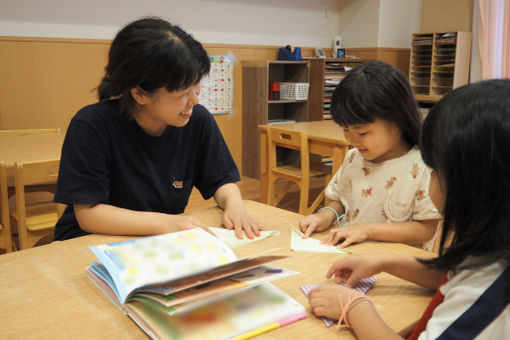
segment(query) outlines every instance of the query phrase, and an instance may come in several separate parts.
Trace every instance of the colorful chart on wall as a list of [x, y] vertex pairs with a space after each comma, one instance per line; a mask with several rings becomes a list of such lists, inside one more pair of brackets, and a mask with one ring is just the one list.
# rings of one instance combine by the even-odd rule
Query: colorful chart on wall
[[212, 114], [227, 113], [231, 113], [233, 109], [233, 56], [209, 56], [211, 63], [210, 73], [201, 80], [201, 86], [200, 103], [206, 107]]

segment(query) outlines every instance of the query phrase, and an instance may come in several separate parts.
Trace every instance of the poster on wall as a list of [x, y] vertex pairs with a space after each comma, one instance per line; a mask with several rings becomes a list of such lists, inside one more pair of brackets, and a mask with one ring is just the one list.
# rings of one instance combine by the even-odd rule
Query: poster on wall
[[202, 78], [201, 83], [200, 103], [208, 109], [212, 114], [231, 113], [233, 109], [233, 56], [209, 56], [211, 64], [210, 74]]

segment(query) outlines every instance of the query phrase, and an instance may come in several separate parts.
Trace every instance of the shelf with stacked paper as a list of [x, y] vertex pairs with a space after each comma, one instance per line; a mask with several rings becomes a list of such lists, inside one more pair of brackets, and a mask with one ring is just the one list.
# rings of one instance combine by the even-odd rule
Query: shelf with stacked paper
[[310, 60], [310, 74], [311, 82], [309, 100], [310, 104], [309, 113], [310, 120], [325, 120], [332, 119], [330, 108], [331, 97], [336, 87], [348, 73], [351, 70], [367, 60], [363, 59], [343, 58], [315, 58]]
[[417, 33], [412, 34], [412, 41], [410, 57], [410, 65], [409, 78], [412, 89], [418, 102], [433, 103], [438, 101], [446, 94], [458, 87], [467, 84], [469, 80], [469, 68], [471, 49], [471, 32], [457, 31], [455, 32]]

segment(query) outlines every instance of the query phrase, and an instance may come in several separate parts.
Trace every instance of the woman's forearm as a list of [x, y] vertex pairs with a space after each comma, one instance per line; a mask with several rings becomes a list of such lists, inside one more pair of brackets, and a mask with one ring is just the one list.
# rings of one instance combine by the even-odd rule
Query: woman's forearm
[[233, 183], [226, 183], [217, 189], [216, 193], [214, 194], [214, 198], [219, 207], [225, 209], [231, 204], [243, 204], [242, 197], [241, 193], [237, 184]]
[[77, 221], [82, 229], [88, 232], [92, 233], [116, 235], [148, 235], [161, 234], [181, 230], [181, 226], [186, 224], [191, 226], [195, 224], [200, 227], [200, 223], [193, 218], [188, 216], [175, 215], [153, 212], [136, 211], [105, 204], [98, 204], [96, 205], [74, 205], [74, 209]]

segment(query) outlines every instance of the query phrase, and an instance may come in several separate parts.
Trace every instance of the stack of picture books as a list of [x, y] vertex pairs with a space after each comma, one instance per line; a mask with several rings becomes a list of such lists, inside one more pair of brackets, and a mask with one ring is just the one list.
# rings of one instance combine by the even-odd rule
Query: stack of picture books
[[266, 263], [286, 257], [274, 255], [261, 255], [238, 259], [230, 248], [222, 241], [200, 228], [178, 232], [135, 239], [117, 243], [99, 245], [89, 247], [100, 262], [94, 262], [87, 269], [88, 275], [122, 311], [128, 315], [153, 339], [208, 339], [245, 338], [279, 327], [306, 317], [304, 307], [268, 281], [281, 274], [285, 269], [267, 265]]

